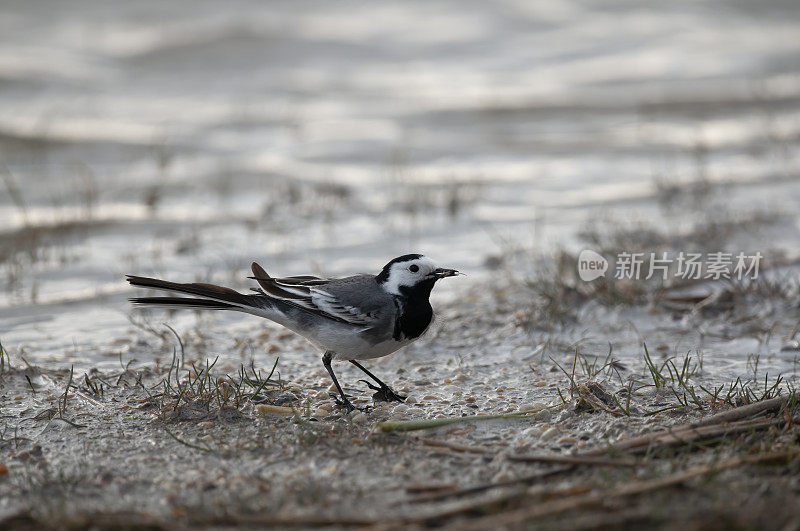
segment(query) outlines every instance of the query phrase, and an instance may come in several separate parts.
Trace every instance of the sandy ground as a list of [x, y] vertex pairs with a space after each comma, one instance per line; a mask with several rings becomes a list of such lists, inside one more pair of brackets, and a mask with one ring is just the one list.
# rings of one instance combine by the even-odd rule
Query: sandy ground
[[[68, 372], [28, 367], [12, 352], [2, 374], [3, 429], [0, 441], [0, 521], [9, 528], [149, 525], [163, 528], [243, 525], [317, 527], [394, 527], [440, 525], [496, 525], [478, 518], [512, 515], [508, 525], [587, 528], [637, 525], [789, 528], [797, 524], [800, 489], [798, 462], [783, 456], [770, 466], [744, 464], [726, 472], [702, 474], [640, 496], [619, 496], [612, 493], [630, 483], [657, 478], [735, 457], [798, 452], [798, 425], [782, 423], [666, 448], [654, 444], [646, 454], [606, 451], [608, 445], [726, 411], [732, 405], [713, 400], [696, 386], [714, 381], [693, 363], [686, 376], [703, 398], [687, 406], [650, 414], [678, 404], [681, 385], [638, 388], [629, 401], [621, 385], [628, 380], [649, 381], [643, 364], [616, 370], [608, 367], [589, 378], [606, 360], [603, 355], [579, 357], [570, 368], [569, 346], [554, 347], [544, 356], [531, 333], [520, 327], [506, 300], [489, 310], [475, 302], [440, 309], [443, 325], [421, 344], [371, 367], [410, 399], [404, 404], [377, 404], [369, 412], [345, 414], [333, 405], [322, 367], [301, 370], [280, 362], [281, 378], [262, 387], [258, 395], [233, 393], [237, 370], [214, 367], [203, 391], [189, 391], [179, 400], [175, 374], [164, 365], [129, 366], [124, 370], [76, 376], [65, 400]], [[525, 417], [463, 422], [423, 431], [383, 433], [380, 422], [533, 411]], [[637, 466], [571, 466], [555, 463], [529, 463], [512, 460], [514, 455], [572, 456], [599, 449], [601, 459], [636, 458]], [[560, 359], [577, 383], [600, 382], [620, 401], [589, 413], [569, 379], [549, 357]], [[602, 497], [571, 512], [556, 511], [545, 518], [514, 520], [515, 509], [588, 494]], [[349, 392], [365, 405], [371, 392], [356, 382], [354, 372], [339, 366]], [[294, 339], [261, 337], [277, 356]], [[259, 412], [253, 401], [292, 408], [281, 413]], [[199, 374], [186, 368], [178, 371], [178, 380], [187, 385], [186, 373]], [[229, 398], [225, 403], [226, 373], [232, 377]], [[767, 390], [761, 383], [748, 383], [760, 395]], [[165, 396], [164, 378], [172, 378], [173, 386]], [[313, 359], [310, 349], [299, 343], [297, 349]], [[667, 359], [655, 344], [653, 358]], [[594, 361], [594, 370], [581, 364]], [[477, 486], [476, 492], [459, 492]]]

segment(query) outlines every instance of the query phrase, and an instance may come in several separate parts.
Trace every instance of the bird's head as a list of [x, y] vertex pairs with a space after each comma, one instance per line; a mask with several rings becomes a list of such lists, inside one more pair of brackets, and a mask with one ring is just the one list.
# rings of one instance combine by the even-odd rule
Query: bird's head
[[459, 271], [439, 267], [431, 258], [418, 254], [409, 254], [395, 258], [385, 265], [380, 274], [376, 276], [376, 280], [381, 284], [386, 291], [394, 295], [406, 295], [415, 290], [419, 290], [425, 294], [429, 294], [435, 282], [442, 278], [458, 275]]

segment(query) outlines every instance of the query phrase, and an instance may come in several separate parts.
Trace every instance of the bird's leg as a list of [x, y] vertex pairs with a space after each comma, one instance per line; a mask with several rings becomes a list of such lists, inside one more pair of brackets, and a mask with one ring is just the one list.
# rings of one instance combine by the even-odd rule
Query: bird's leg
[[331, 364], [333, 353], [332, 351], [326, 351], [322, 358], [323, 364], [330, 375], [335, 385], [341, 396], [341, 398], [334, 396], [336, 395], [330, 394], [337, 404], [346, 408], [348, 412], [362, 408], [356, 408], [348, 399], [338, 381], [333, 371]]
[[403, 402], [407, 397], [396, 394], [391, 388], [355, 360], [350, 360], [351, 363], [357, 367], [375, 381], [380, 387], [376, 387], [365, 380], [359, 380], [366, 383], [369, 388], [377, 391], [373, 395], [374, 400], [390, 402], [393, 401]]

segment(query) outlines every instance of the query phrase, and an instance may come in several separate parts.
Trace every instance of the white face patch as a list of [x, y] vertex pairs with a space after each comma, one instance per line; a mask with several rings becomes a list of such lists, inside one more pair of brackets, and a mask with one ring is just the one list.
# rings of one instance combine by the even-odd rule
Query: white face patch
[[424, 256], [416, 259], [392, 264], [387, 281], [383, 285], [384, 289], [388, 292], [394, 295], [401, 295], [400, 286], [411, 287], [419, 283], [431, 274], [438, 266], [434, 261]]

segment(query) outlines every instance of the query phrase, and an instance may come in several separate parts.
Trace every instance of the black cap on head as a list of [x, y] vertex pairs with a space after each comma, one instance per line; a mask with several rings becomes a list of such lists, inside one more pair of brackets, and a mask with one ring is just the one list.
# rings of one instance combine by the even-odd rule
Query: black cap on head
[[380, 284], [387, 281], [389, 277], [390, 270], [393, 264], [403, 262], [405, 262], [421, 258], [424, 255], [418, 254], [407, 254], [393, 259], [384, 266], [380, 274], [375, 278]]

